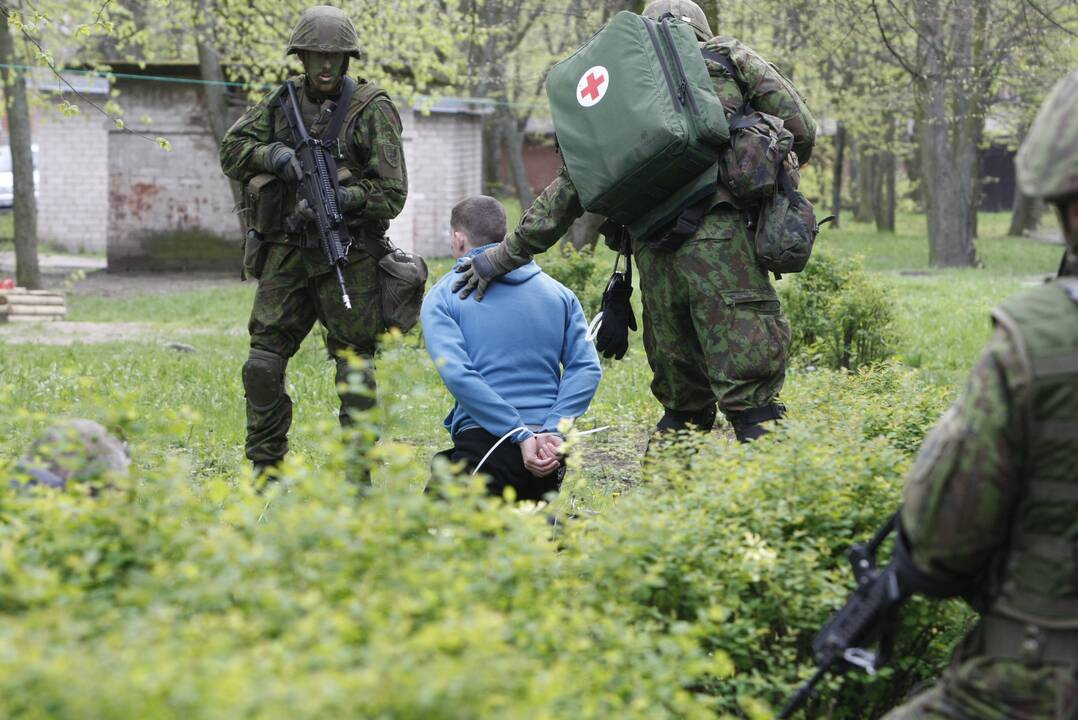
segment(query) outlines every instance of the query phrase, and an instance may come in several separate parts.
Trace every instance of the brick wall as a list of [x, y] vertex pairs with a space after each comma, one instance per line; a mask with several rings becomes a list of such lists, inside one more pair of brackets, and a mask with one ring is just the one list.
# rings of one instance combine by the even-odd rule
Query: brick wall
[[[38, 150], [37, 159], [38, 181], [37, 196], [39, 237], [43, 242], [72, 251], [105, 251], [107, 239], [108, 172], [107, 168], [108, 120], [86, 102], [70, 94], [67, 99], [80, 108], [80, 114], [66, 118], [55, 109], [58, 100], [54, 94], [38, 95], [39, 102], [32, 106], [32, 139]], [[0, 144], [8, 144], [6, 120], [0, 134]], [[103, 97], [94, 100], [104, 102]]]
[[[167, 153], [148, 140], [117, 129], [90, 106], [79, 100], [80, 114], [65, 118], [48, 106], [34, 110], [34, 142], [39, 146], [39, 232], [43, 240], [70, 250], [107, 251], [110, 270], [238, 267], [240, 234], [228, 183], [220, 171], [216, 149], [205, 119], [202, 94], [197, 84], [153, 82], [124, 78], [113, 81], [129, 128], [153, 137], [166, 136], [173, 146]], [[447, 256], [447, 231], [451, 207], [465, 197], [482, 192], [481, 117], [470, 107], [452, 103], [427, 113], [401, 106], [405, 156], [409, 177], [409, 196], [401, 215], [390, 224], [389, 236], [399, 247], [431, 256]], [[6, 143], [6, 133], [0, 129], [0, 140]]]
[[405, 154], [409, 175], [409, 195], [402, 214], [390, 224], [389, 236], [398, 246], [432, 257], [448, 256], [448, 224], [452, 207], [467, 196], [480, 193], [482, 186], [482, 149], [481, 117], [472, 113], [434, 112], [426, 114], [405, 108], [402, 112], [402, 122], [404, 126]]
[[[197, 85], [120, 80], [116, 81], [131, 129], [153, 136], [166, 136], [172, 144], [171, 153], [163, 150], [147, 139], [115, 129], [109, 131], [108, 160], [108, 258], [110, 270], [153, 269], [239, 268], [241, 233], [229, 184], [220, 170], [216, 145], [206, 122], [202, 94]], [[151, 121], [148, 125], [140, 121], [145, 116]]]

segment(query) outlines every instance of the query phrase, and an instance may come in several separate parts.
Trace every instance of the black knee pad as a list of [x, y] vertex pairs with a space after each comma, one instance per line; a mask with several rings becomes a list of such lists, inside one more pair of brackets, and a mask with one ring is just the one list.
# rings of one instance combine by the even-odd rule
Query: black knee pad
[[267, 410], [276, 405], [284, 394], [284, 378], [287, 359], [274, 353], [252, 348], [242, 371], [242, 375], [246, 398], [256, 410]]
[[690, 429], [707, 432], [713, 428], [716, 417], [716, 404], [712, 403], [699, 410], [695, 411], [680, 411], [665, 409], [664, 415], [657, 424], [657, 429], [661, 431], [681, 431]]

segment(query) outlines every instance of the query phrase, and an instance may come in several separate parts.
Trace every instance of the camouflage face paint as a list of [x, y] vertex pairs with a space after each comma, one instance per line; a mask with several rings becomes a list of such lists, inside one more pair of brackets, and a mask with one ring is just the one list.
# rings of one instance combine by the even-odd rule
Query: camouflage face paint
[[338, 90], [347, 66], [347, 59], [345, 54], [340, 52], [328, 53], [313, 51], [303, 51], [301, 55], [306, 75], [313, 88], [320, 93], [331, 94]]

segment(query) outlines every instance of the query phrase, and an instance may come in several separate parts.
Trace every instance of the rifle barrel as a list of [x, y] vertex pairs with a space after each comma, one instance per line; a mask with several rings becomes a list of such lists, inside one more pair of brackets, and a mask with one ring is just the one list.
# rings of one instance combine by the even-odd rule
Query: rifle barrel
[[343, 303], [348, 310], [352, 309], [352, 305], [346, 287], [343, 275], [339, 264], [335, 268], [339, 284], [342, 294], [342, 299]]
[[789, 718], [801, 708], [810, 698], [816, 686], [824, 676], [830, 670], [830, 664], [825, 666], [818, 668], [812, 677], [801, 686], [787, 704], [778, 717], [781, 720]]

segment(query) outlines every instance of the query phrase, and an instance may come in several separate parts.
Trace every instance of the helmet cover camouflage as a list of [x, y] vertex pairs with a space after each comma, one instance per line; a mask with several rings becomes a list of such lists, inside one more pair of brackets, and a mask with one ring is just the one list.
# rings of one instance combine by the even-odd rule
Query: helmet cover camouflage
[[658, 21], [664, 15], [669, 13], [677, 19], [685, 22], [693, 28], [699, 40], [704, 41], [711, 39], [714, 35], [711, 30], [707, 17], [701, 7], [691, 0], [654, 0], [645, 7], [642, 16]]
[[1017, 155], [1016, 164], [1019, 185], [1023, 193], [1030, 196], [1056, 200], [1078, 193], [1078, 120], [1078, 70], [1057, 82], [1042, 106]]
[[360, 44], [358, 34], [348, 15], [341, 9], [324, 5], [318, 5], [305, 9], [293, 30], [286, 51], [286, 55], [306, 51], [329, 53], [339, 52], [355, 58], [360, 58]]
[[32, 445], [28, 452], [21, 457], [16, 465], [16, 472], [31, 477], [30, 484], [37, 484], [58, 488], [65, 488], [68, 480], [79, 482], [98, 479], [110, 473], [126, 473], [130, 465], [130, 459], [125, 445], [112, 435], [99, 423], [83, 419], [72, 419], [49, 427]]

